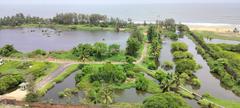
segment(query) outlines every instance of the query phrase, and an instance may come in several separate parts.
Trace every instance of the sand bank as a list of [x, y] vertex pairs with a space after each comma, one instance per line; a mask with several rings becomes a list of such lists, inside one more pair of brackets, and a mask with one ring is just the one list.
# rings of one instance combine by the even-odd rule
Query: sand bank
[[240, 25], [228, 24], [221, 24], [205, 23], [183, 23], [186, 24], [190, 29], [191, 30], [204, 31], [208, 31], [222, 33], [233, 33], [234, 28], [238, 28], [238, 30], [240, 29]]

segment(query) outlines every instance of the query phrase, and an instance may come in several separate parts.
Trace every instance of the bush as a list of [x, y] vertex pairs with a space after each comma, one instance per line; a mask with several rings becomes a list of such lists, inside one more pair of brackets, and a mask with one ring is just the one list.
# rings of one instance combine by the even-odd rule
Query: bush
[[26, 96], [25, 101], [30, 102], [35, 102], [39, 101], [39, 96], [35, 93], [28, 93]]
[[193, 57], [193, 55], [189, 52], [175, 51], [173, 54], [173, 56], [175, 60], [182, 59], [192, 59]]
[[[184, 59], [182, 60], [178, 60], [176, 63], [176, 72], [179, 73], [187, 72], [188, 74], [192, 74], [192, 72], [196, 70], [197, 66], [196, 62], [195, 61], [195, 60], [188, 59]], [[191, 73], [188, 73], [189, 72]]]
[[188, 105], [182, 97], [174, 93], [166, 92], [168, 93], [163, 93], [151, 96], [151, 97], [146, 98], [143, 102], [143, 108], [190, 108], [190, 106], [188, 106]]
[[174, 65], [174, 63], [170, 61], [165, 61], [162, 66], [165, 70], [169, 70], [173, 69]]
[[193, 86], [197, 87], [198, 89], [200, 87], [201, 83], [201, 81], [197, 78], [193, 78], [191, 82]]
[[173, 40], [177, 40], [178, 39], [178, 35], [174, 32], [170, 31], [166, 31], [165, 33], [164, 31], [164, 35], [168, 36], [169, 38]]
[[171, 48], [172, 46], [172, 50], [173, 52], [178, 51], [187, 51], [188, 49], [188, 47], [185, 43], [181, 42], [174, 42], [173, 44], [172, 42]]
[[168, 76], [165, 72], [161, 71], [156, 71], [155, 76], [155, 77], [160, 83], [164, 81], [167, 77]]
[[15, 75], [10, 75], [2, 76], [0, 79], [0, 94], [2, 94], [8, 91], [9, 89], [16, 88], [19, 84], [23, 82], [24, 80], [22, 76], [22, 75], [17, 74]]
[[153, 61], [148, 61], [147, 66], [148, 69], [153, 70], [157, 69], [157, 66], [155, 62]]
[[129, 78], [134, 78], [135, 77], [135, 73], [132, 71], [127, 71], [126, 76]]
[[81, 79], [85, 74], [82, 72], [80, 72], [76, 74], [75, 79], [76, 84], [77, 83], [81, 81]]
[[8, 57], [13, 54], [19, 52], [12, 46], [14, 45], [10, 45], [8, 44], [4, 46], [5, 47], [0, 48], [0, 56], [7, 57]]
[[146, 91], [148, 88], [148, 82], [145, 78], [141, 76], [141, 77], [138, 78], [135, 82], [136, 88], [137, 90]]
[[43, 50], [39, 49], [38, 49], [34, 51], [32, 51], [29, 55], [30, 57], [41, 56], [46, 56], [47, 54], [47, 52]]
[[109, 51], [108, 51], [110, 56], [115, 55], [119, 53], [120, 53], [120, 45], [116, 44], [113, 44], [109, 46]]
[[126, 79], [126, 75], [122, 68], [119, 67], [110, 63], [106, 63], [106, 64], [103, 65], [105, 66], [100, 67], [98, 71], [96, 71], [90, 75], [90, 82], [99, 81], [99, 82], [104, 81], [106, 83], [121, 83], [125, 81]]

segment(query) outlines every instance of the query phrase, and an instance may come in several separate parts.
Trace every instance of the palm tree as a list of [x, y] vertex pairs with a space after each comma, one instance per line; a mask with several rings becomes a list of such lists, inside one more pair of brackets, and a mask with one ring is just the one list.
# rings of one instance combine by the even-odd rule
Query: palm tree
[[101, 91], [100, 89], [100, 93], [101, 97], [100, 95], [101, 100], [101, 104], [102, 103], [107, 105], [113, 103], [113, 93], [114, 95], [113, 89], [109, 86], [105, 86], [107, 87], [102, 87]]
[[178, 75], [174, 74], [170, 73], [172, 74], [168, 74], [167, 78], [164, 80], [163, 81], [161, 84], [161, 88], [164, 90], [161, 92], [166, 92], [170, 91], [171, 88], [178, 88], [181, 84], [181, 80]]

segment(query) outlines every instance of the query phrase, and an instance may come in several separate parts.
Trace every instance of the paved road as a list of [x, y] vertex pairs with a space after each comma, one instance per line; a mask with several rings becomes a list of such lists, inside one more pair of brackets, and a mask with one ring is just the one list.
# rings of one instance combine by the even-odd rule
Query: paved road
[[65, 64], [61, 64], [58, 68], [59, 69], [57, 69], [53, 72], [51, 73], [42, 80], [36, 84], [36, 89], [39, 89], [43, 87], [48, 83], [54, 80], [54, 78], [61, 74], [61, 73], [65, 71], [65, 69], [66, 69], [71, 65], [73, 64], [69, 63], [63, 63]]

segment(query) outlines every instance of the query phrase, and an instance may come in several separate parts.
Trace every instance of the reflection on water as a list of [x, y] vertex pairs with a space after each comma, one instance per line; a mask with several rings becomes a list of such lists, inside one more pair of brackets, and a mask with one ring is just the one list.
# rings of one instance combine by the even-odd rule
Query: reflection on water
[[121, 102], [136, 103], [142, 103], [146, 97], [152, 96], [151, 95], [151, 94], [139, 91], [138, 91], [134, 88], [129, 88], [131, 89], [119, 90], [115, 91], [115, 94], [118, 95], [115, 99], [115, 102]]
[[237, 96], [229, 90], [224, 89], [220, 84], [220, 80], [216, 78], [210, 73], [210, 69], [206, 62], [202, 57], [202, 56], [197, 53], [196, 46], [194, 42], [188, 38], [186, 37], [182, 38], [178, 40], [185, 43], [188, 45], [188, 51], [192, 53], [194, 58], [198, 64], [199, 64], [203, 67], [201, 69], [197, 70], [198, 71], [194, 74], [200, 79], [201, 83], [201, 86], [199, 90], [195, 91], [196, 92], [201, 93], [199, 94], [209, 93], [215, 97], [223, 99], [234, 100], [240, 100], [240, 97]]
[[[84, 99], [85, 95], [84, 91], [79, 91], [78, 95], [71, 97], [70, 101], [68, 98], [60, 98], [58, 94], [59, 92], [64, 91], [65, 88], [74, 88], [75, 86], [75, 78], [74, 78], [77, 72], [74, 72], [69, 76], [62, 82], [57, 84], [45, 94], [46, 95], [41, 98], [41, 100], [44, 102], [61, 103], [68, 104], [66, 103], [77, 104], [80, 102]], [[114, 101], [115, 102], [120, 102], [137, 103], [142, 103], [145, 98], [150, 96], [153, 95], [145, 92], [138, 91], [134, 88], [129, 88], [131, 89], [119, 90], [115, 90], [115, 94], [116, 94]], [[145, 75], [145, 77], [150, 78], [155, 81], [158, 81], [151, 77], [152, 76]]]
[[70, 101], [68, 98], [60, 98], [58, 94], [60, 92], [64, 91], [64, 89], [69, 88], [74, 88], [75, 86], [75, 78], [74, 78], [77, 72], [75, 72], [73, 73], [60, 83], [57, 84], [44, 95], [41, 99], [42, 101], [47, 102], [60, 103], [64, 103], [64, 104], [68, 103], [75, 104], [79, 103], [83, 98], [84, 97], [84, 93], [83, 91], [79, 91], [78, 95], [71, 97]]
[[229, 44], [240, 44], [240, 41], [229, 40], [217, 39], [210, 39], [204, 38], [204, 41], [207, 43], [218, 44], [222, 43]]
[[32, 51], [37, 49], [41, 49], [49, 51], [62, 50], [69, 50], [76, 46], [80, 43], [88, 43], [92, 44], [96, 42], [103, 42], [107, 44], [113, 44], [115, 43], [120, 45], [123, 50], [126, 46], [126, 42], [129, 36], [129, 33], [124, 32], [120, 32], [118, 33], [116, 32], [102, 31], [57, 31], [52, 29], [42, 28], [19, 28], [17, 29], [8, 29], [0, 30], [0, 47], [4, 46], [6, 44], [13, 44], [16, 49], [20, 51], [27, 52]]
[[[162, 43], [162, 47], [160, 53], [159, 59], [158, 59], [160, 63], [160, 66], [164, 64], [164, 62], [169, 61], [173, 62], [173, 56], [171, 50], [171, 48], [172, 40], [168, 39], [169, 38], [164, 38]], [[171, 72], [175, 70], [175, 65], [174, 68], [172, 70], [168, 70], [167, 72]]]

